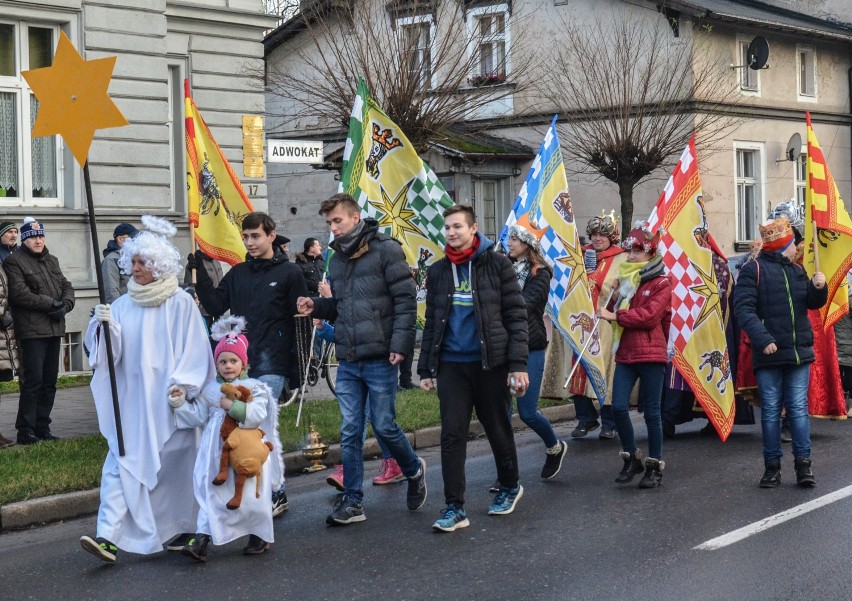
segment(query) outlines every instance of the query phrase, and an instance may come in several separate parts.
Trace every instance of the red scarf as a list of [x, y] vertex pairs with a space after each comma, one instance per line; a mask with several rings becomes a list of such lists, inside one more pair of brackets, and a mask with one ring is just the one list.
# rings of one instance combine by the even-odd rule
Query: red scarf
[[450, 262], [456, 265], [461, 265], [469, 261], [477, 251], [480, 245], [480, 237], [475, 235], [471, 246], [465, 250], [458, 251], [447, 245], [445, 247], [445, 253]]

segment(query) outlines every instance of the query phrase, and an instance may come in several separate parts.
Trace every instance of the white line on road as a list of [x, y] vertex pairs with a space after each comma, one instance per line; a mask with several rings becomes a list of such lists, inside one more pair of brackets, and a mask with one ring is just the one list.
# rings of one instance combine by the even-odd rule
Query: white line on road
[[831, 493], [794, 507], [723, 535], [707, 541], [694, 547], [694, 550], [716, 550], [732, 544], [814, 510], [852, 495], [852, 486], [848, 486]]

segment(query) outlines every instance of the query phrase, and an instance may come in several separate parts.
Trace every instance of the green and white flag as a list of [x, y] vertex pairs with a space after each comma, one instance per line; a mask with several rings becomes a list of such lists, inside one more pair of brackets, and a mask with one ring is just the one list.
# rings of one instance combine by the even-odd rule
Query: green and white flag
[[382, 110], [370, 95], [365, 82], [360, 79], [350, 119], [350, 126], [344, 151], [339, 190], [354, 196], [365, 216], [377, 219], [382, 231], [400, 241], [417, 285], [418, 311], [418, 325], [422, 327], [425, 317], [425, 287], [426, 269], [435, 260], [444, 256], [443, 211], [454, 204], [436, 175], [420, 157], [405, 135]]

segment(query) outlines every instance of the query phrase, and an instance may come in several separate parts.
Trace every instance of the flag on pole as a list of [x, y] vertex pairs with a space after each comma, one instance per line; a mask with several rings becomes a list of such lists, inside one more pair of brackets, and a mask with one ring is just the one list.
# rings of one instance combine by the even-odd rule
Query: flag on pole
[[522, 226], [539, 238], [543, 255], [554, 271], [547, 302], [546, 311], [552, 322], [570, 347], [575, 361], [588, 342], [586, 351], [579, 359], [598, 398], [606, 399], [605, 362], [612, 358], [602, 356], [598, 332], [594, 327], [595, 313], [584, 263], [584, 254], [580, 244], [571, 202], [565, 170], [554, 117], [517, 198], [500, 238], [501, 244], [507, 245], [507, 229], [513, 225]]
[[708, 229], [693, 134], [665, 187], [648, 221], [651, 231], [661, 231], [659, 250], [672, 282], [672, 317], [669, 338], [669, 354], [675, 367], [690, 387], [723, 441], [730, 435], [735, 415], [734, 392], [729, 354], [725, 335], [727, 312], [723, 304], [729, 297], [714, 268], [714, 253], [723, 258]]
[[[807, 132], [807, 183], [805, 199], [805, 244], [804, 265], [809, 276], [813, 276], [816, 270], [815, 257], [819, 260], [819, 271], [825, 274], [828, 288], [828, 303], [819, 310], [825, 331], [849, 312], [849, 292], [847, 274], [852, 266], [852, 224], [811, 124], [810, 114], [806, 112]], [[814, 241], [814, 223], [818, 230]]]
[[345, 145], [339, 191], [348, 193], [356, 199], [364, 215], [378, 220], [381, 230], [400, 242], [417, 284], [418, 324], [421, 328], [425, 320], [425, 279], [428, 266], [443, 255], [445, 245], [443, 211], [454, 204], [436, 175], [420, 157], [401, 129], [386, 115], [370, 95], [365, 81], [361, 79], [358, 84]]
[[243, 261], [245, 256], [245, 248], [242, 241], [242, 219], [254, 209], [233, 169], [217, 144], [205, 122], [191, 98], [188, 79], [185, 79], [185, 131], [189, 220], [195, 229], [195, 238], [199, 246], [209, 257], [234, 265]]

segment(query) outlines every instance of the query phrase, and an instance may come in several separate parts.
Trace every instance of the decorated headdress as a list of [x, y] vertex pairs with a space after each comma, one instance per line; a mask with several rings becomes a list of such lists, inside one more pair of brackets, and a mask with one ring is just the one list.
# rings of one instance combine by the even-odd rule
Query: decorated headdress
[[531, 231], [516, 224], [509, 227], [507, 234], [511, 237], [514, 237], [523, 242], [538, 252], [540, 247], [540, 241]]
[[586, 227], [586, 234], [590, 237], [594, 234], [599, 234], [608, 237], [612, 244], [619, 244], [620, 231], [618, 225], [618, 220], [613, 209], [608, 215], [602, 211], [600, 216], [592, 217], [589, 221]]
[[762, 240], [762, 249], [769, 252], [781, 252], [794, 241], [794, 233], [790, 222], [786, 216], [781, 216], [758, 226]]
[[246, 337], [242, 333], [245, 329], [245, 318], [238, 316], [232, 316], [218, 320], [211, 326], [211, 338], [219, 342], [214, 351], [214, 361], [218, 359], [219, 355], [223, 352], [229, 352], [234, 354], [239, 357], [242, 362], [244, 367], [248, 365], [248, 342]]
[[794, 199], [791, 199], [778, 203], [770, 212], [768, 219], [773, 220], [782, 217], [786, 217], [793, 229], [797, 230], [801, 234], [803, 230], [804, 222], [804, 207]]
[[661, 230], [654, 234], [652, 234], [646, 222], [640, 221], [635, 222], [633, 227], [622, 243], [623, 248], [628, 251], [632, 249], [641, 250], [648, 253], [655, 254], [661, 237]]
[[180, 258], [180, 253], [170, 240], [177, 232], [175, 226], [165, 219], [149, 215], [143, 215], [141, 219], [144, 229], [135, 236], [127, 240], [122, 247], [118, 264], [125, 273], [132, 273], [132, 259], [135, 255], [142, 260], [147, 268], [151, 270], [156, 281], [169, 276], [177, 276], [181, 269]]

